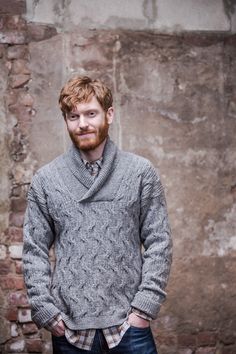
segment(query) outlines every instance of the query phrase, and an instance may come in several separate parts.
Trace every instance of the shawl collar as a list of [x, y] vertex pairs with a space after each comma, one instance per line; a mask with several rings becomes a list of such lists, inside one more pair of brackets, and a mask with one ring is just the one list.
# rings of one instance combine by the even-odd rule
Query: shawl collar
[[102, 167], [95, 181], [87, 169], [81, 158], [80, 151], [77, 147], [73, 144], [67, 153], [65, 157], [66, 163], [69, 168], [74, 175], [87, 189], [87, 190], [80, 200], [80, 202], [85, 200], [93, 196], [103, 185], [107, 179], [114, 169], [117, 163], [116, 159], [117, 151], [118, 150], [115, 144], [111, 141], [108, 136], [104, 149], [103, 154], [103, 160]]

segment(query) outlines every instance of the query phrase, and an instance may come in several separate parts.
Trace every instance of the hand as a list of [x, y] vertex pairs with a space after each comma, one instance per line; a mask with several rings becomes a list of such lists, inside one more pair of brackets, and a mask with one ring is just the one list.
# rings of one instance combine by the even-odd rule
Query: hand
[[63, 321], [61, 320], [51, 329], [51, 333], [55, 336], [59, 337], [60, 336], [64, 336], [65, 334], [65, 325]]
[[131, 313], [128, 318], [128, 321], [127, 322], [132, 326], [140, 328], [146, 328], [150, 326], [150, 321], [142, 318], [135, 314], [136, 313]]

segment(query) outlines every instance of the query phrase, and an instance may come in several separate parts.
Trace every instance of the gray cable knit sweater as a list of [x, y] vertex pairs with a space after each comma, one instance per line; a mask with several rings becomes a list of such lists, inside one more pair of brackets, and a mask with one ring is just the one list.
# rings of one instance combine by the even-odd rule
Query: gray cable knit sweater
[[[131, 306], [141, 310], [155, 319], [166, 294], [164, 290], [168, 278], [171, 261], [171, 242], [165, 198], [160, 180], [155, 170], [148, 160], [133, 154], [120, 151], [109, 138], [104, 149], [102, 169], [95, 181], [82, 162], [79, 151], [74, 145], [68, 152], [60, 156], [50, 163], [38, 170], [33, 179], [28, 195], [28, 205], [25, 217], [23, 259], [25, 281], [32, 309], [32, 319], [39, 327], [43, 327], [59, 312], [67, 326], [72, 329], [103, 328], [123, 323]], [[55, 243], [56, 265], [52, 274], [49, 260], [49, 248]], [[141, 253], [141, 244], [145, 249]]]

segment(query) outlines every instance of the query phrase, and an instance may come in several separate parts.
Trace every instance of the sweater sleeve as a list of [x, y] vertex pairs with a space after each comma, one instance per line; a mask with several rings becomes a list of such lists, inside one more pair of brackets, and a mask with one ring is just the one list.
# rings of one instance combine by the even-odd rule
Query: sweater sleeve
[[49, 214], [46, 203], [46, 199], [37, 174], [33, 179], [33, 180], [28, 193], [28, 203], [24, 223], [23, 263], [23, 271], [32, 313], [32, 320], [36, 323], [39, 328], [43, 327], [54, 317], [61, 311], [53, 304], [53, 299], [50, 293], [51, 273], [51, 267], [49, 257], [49, 251], [54, 239], [53, 222]]
[[144, 248], [143, 256], [142, 279], [137, 292], [131, 304], [134, 307], [148, 314], [154, 319], [157, 317], [161, 304], [166, 298], [165, 288], [168, 280], [172, 257], [172, 244], [169, 224], [165, 197], [162, 185], [160, 179], [153, 166], [149, 165], [144, 175], [143, 180], [141, 195], [140, 233], [141, 240]]

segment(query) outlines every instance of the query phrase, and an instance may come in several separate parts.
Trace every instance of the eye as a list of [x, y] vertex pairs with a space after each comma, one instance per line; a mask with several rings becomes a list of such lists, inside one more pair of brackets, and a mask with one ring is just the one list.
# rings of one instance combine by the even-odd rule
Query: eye
[[74, 121], [78, 119], [78, 116], [74, 114], [69, 114], [68, 118], [70, 121]]
[[90, 118], [95, 117], [96, 113], [97, 112], [91, 111], [88, 113], [88, 115]]

